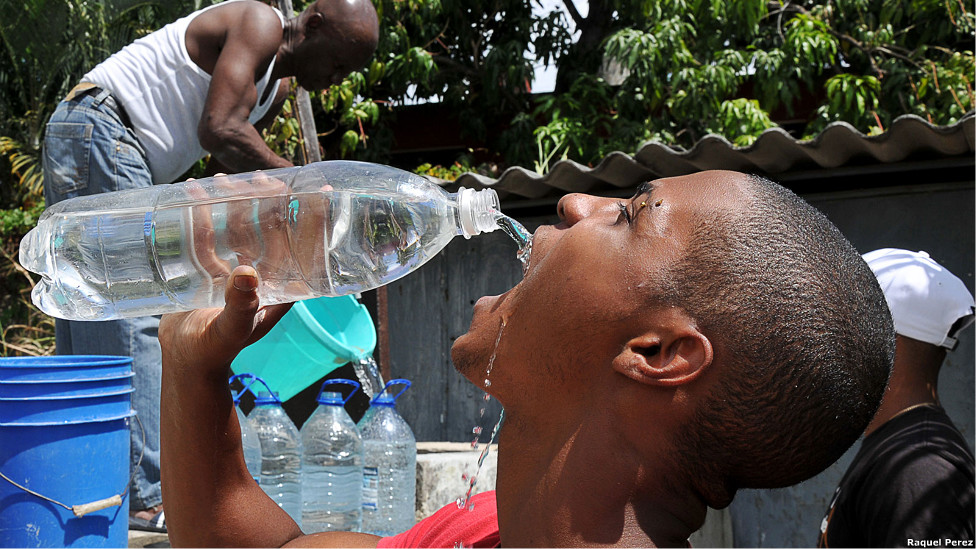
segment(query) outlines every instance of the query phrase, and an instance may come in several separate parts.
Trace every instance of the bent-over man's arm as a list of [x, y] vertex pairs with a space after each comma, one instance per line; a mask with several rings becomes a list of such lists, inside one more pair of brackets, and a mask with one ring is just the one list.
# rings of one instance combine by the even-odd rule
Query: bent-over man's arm
[[[248, 116], [259, 100], [256, 82], [263, 76], [282, 45], [283, 29], [277, 14], [268, 6], [257, 2], [234, 2], [202, 14], [191, 23], [187, 30], [187, 50], [193, 60], [212, 76], [206, 100], [197, 131], [201, 145], [224, 167], [220, 170], [232, 173], [291, 166], [290, 162], [276, 155], [264, 142], [257, 128], [249, 122]], [[280, 87], [265, 91], [276, 96], [270, 117], [281, 106]]]

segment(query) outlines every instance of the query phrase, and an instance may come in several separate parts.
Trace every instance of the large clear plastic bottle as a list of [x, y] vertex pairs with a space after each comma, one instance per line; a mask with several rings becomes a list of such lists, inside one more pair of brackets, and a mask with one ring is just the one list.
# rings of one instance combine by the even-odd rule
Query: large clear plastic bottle
[[32, 301], [46, 314], [72, 320], [108, 320], [222, 305], [225, 279], [237, 264], [254, 265], [262, 282], [258, 289], [263, 304], [296, 301], [312, 297], [345, 295], [379, 287], [410, 273], [431, 258], [459, 234], [468, 237], [497, 229], [500, 212], [498, 197], [493, 190], [462, 189], [451, 194], [420, 176], [383, 165], [348, 161], [325, 161], [298, 167], [215, 177], [169, 185], [79, 197], [59, 202], [48, 209], [20, 244], [20, 263], [42, 277], [32, 292]]
[[[303, 449], [302, 472], [302, 495], [303, 499], [302, 526], [306, 533], [325, 531], [361, 531], [363, 473], [363, 444], [358, 428], [344, 409], [344, 405], [360, 387], [360, 383], [345, 379], [330, 379], [323, 383], [318, 399], [319, 405], [303, 425], [301, 432]], [[344, 400], [336, 385], [348, 384], [354, 388]]]
[[234, 398], [234, 402], [242, 437], [242, 444], [245, 463], [249, 473], [256, 482], [260, 482], [260, 475], [262, 462], [262, 458], [260, 442], [257, 434], [254, 430], [247, 418], [239, 406], [239, 398], [235, 393]]
[[262, 460], [260, 441], [256, 432], [251, 424], [247, 419], [240, 407], [240, 399], [250, 386], [257, 378], [252, 373], [236, 374], [229, 379], [229, 383], [232, 384], [239, 379], [246, 385], [242, 391], [232, 391], [233, 404], [236, 411], [241, 432], [244, 459], [248, 470], [254, 480], [260, 484], [260, 476]]
[[301, 486], [301, 461], [302, 457], [301, 435], [282, 407], [276, 393], [265, 391], [259, 391], [255, 399], [255, 406], [247, 418], [257, 434], [261, 444], [262, 460], [260, 485], [267, 494], [301, 526], [302, 501]]
[[[384, 536], [390, 536], [409, 530], [415, 524], [416, 490], [416, 441], [411, 428], [396, 411], [395, 401], [411, 384], [406, 379], [396, 379], [388, 382], [382, 391], [371, 400], [371, 406], [358, 423], [363, 440], [364, 450], [364, 476], [362, 532]], [[403, 389], [394, 396], [390, 391], [390, 387], [402, 385]]]

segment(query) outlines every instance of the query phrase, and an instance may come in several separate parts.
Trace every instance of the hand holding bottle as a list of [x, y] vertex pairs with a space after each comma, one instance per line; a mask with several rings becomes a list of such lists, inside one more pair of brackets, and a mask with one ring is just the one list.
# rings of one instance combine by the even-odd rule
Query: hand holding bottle
[[[225, 376], [234, 357], [245, 347], [264, 336], [291, 307], [290, 303], [260, 307], [257, 292], [258, 281], [255, 270], [249, 266], [238, 266], [230, 273], [225, 288], [225, 306], [164, 315], [160, 321], [159, 335], [164, 365], [169, 364], [171, 368], [190, 367], [204, 364]], [[190, 373], [194, 375], [200, 375], [199, 371]]]

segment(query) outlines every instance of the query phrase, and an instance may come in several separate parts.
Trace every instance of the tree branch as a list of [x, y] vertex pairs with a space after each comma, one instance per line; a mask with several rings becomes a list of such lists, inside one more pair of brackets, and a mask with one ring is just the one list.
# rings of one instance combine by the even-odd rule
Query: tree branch
[[868, 48], [852, 37], [848, 35], [840, 33], [828, 27], [828, 32], [833, 36], [839, 40], [848, 43], [863, 52], [869, 61], [871, 70], [880, 78], [883, 78], [884, 74], [882, 70], [878, 67], [872, 54], [876, 50], [872, 48]]
[[[894, 49], [903, 49], [892, 43], [884, 46], [870, 47], [865, 45], [849, 35], [839, 32], [829, 26], [826, 30], [835, 38], [850, 45], [864, 53], [869, 61], [871, 69], [879, 78], [883, 78], [884, 73], [877, 64], [873, 54], [877, 53], [899, 59], [916, 67], [922, 67], [906, 54], [911, 53], [906, 49], [902, 54]], [[783, 5], [778, 2], [768, 2], [769, 16], [777, 15], [778, 19], [777, 27], [779, 31], [783, 14], [790, 12], [810, 15], [809, 11], [801, 6], [792, 4], [790, 0], [787, 0]], [[780, 31], [781, 38], [785, 39]]]
[[874, 49], [895, 58], [900, 59], [916, 67], [922, 67], [918, 63], [905, 55], [899, 53], [894, 51], [887, 47], [879, 47]]
[[450, 57], [441, 55], [432, 55], [435, 64], [449, 68], [465, 76], [476, 76], [480, 73], [478, 71], [461, 63]]
[[573, 0], [563, 0], [564, 5], [572, 18], [574, 22], [577, 26], [581, 26], [585, 22], [585, 18], [582, 17], [575, 4]]
[[[830, 35], [843, 42], [845, 42], [864, 53], [869, 62], [871, 71], [880, 78], [883, 78], [884, 73], [876, 63], [872, 54], [877, 51], [881, 51], [881, 48], [869, 48], [849, 35], [837, 31], [828, 25], [826, 30]], [[770, 2], [767, 4], [768, 8], [779, 8], [774, 11], [770, 11], [768, 15], [776, 15], [780, 17], [785, 13], [793, 12], [807, 15], [811, 14], [808, 10], [801, 6], [795, 5], [788, 1], [780, 7], [779, 2]]]
[[422, 49], [427, 50], [429, 46], [436, 42], [442, 46], [446, 52], [450, 53], [450, 48], [444, 44], [441, 40], [450, 23], [448, 20], [444, 25], [442, 29], [435, 35], [435, 37], [422, 46]]

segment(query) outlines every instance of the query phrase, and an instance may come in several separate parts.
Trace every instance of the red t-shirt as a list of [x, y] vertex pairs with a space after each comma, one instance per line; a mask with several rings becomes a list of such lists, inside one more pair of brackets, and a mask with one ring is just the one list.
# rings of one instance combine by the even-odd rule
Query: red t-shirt
[[467, 507], [460, 510], [455, 503], [450, 503], [429, 517], [421, 521], [408, 531], [396, 536], [381, 538], [378, 543], [379, 548], [410, 547], [441, 547], [445, 548], [464, 547], [483, 548], [500, 547], [500, 543], [495, 492], [491, 491], [472, 496]]

